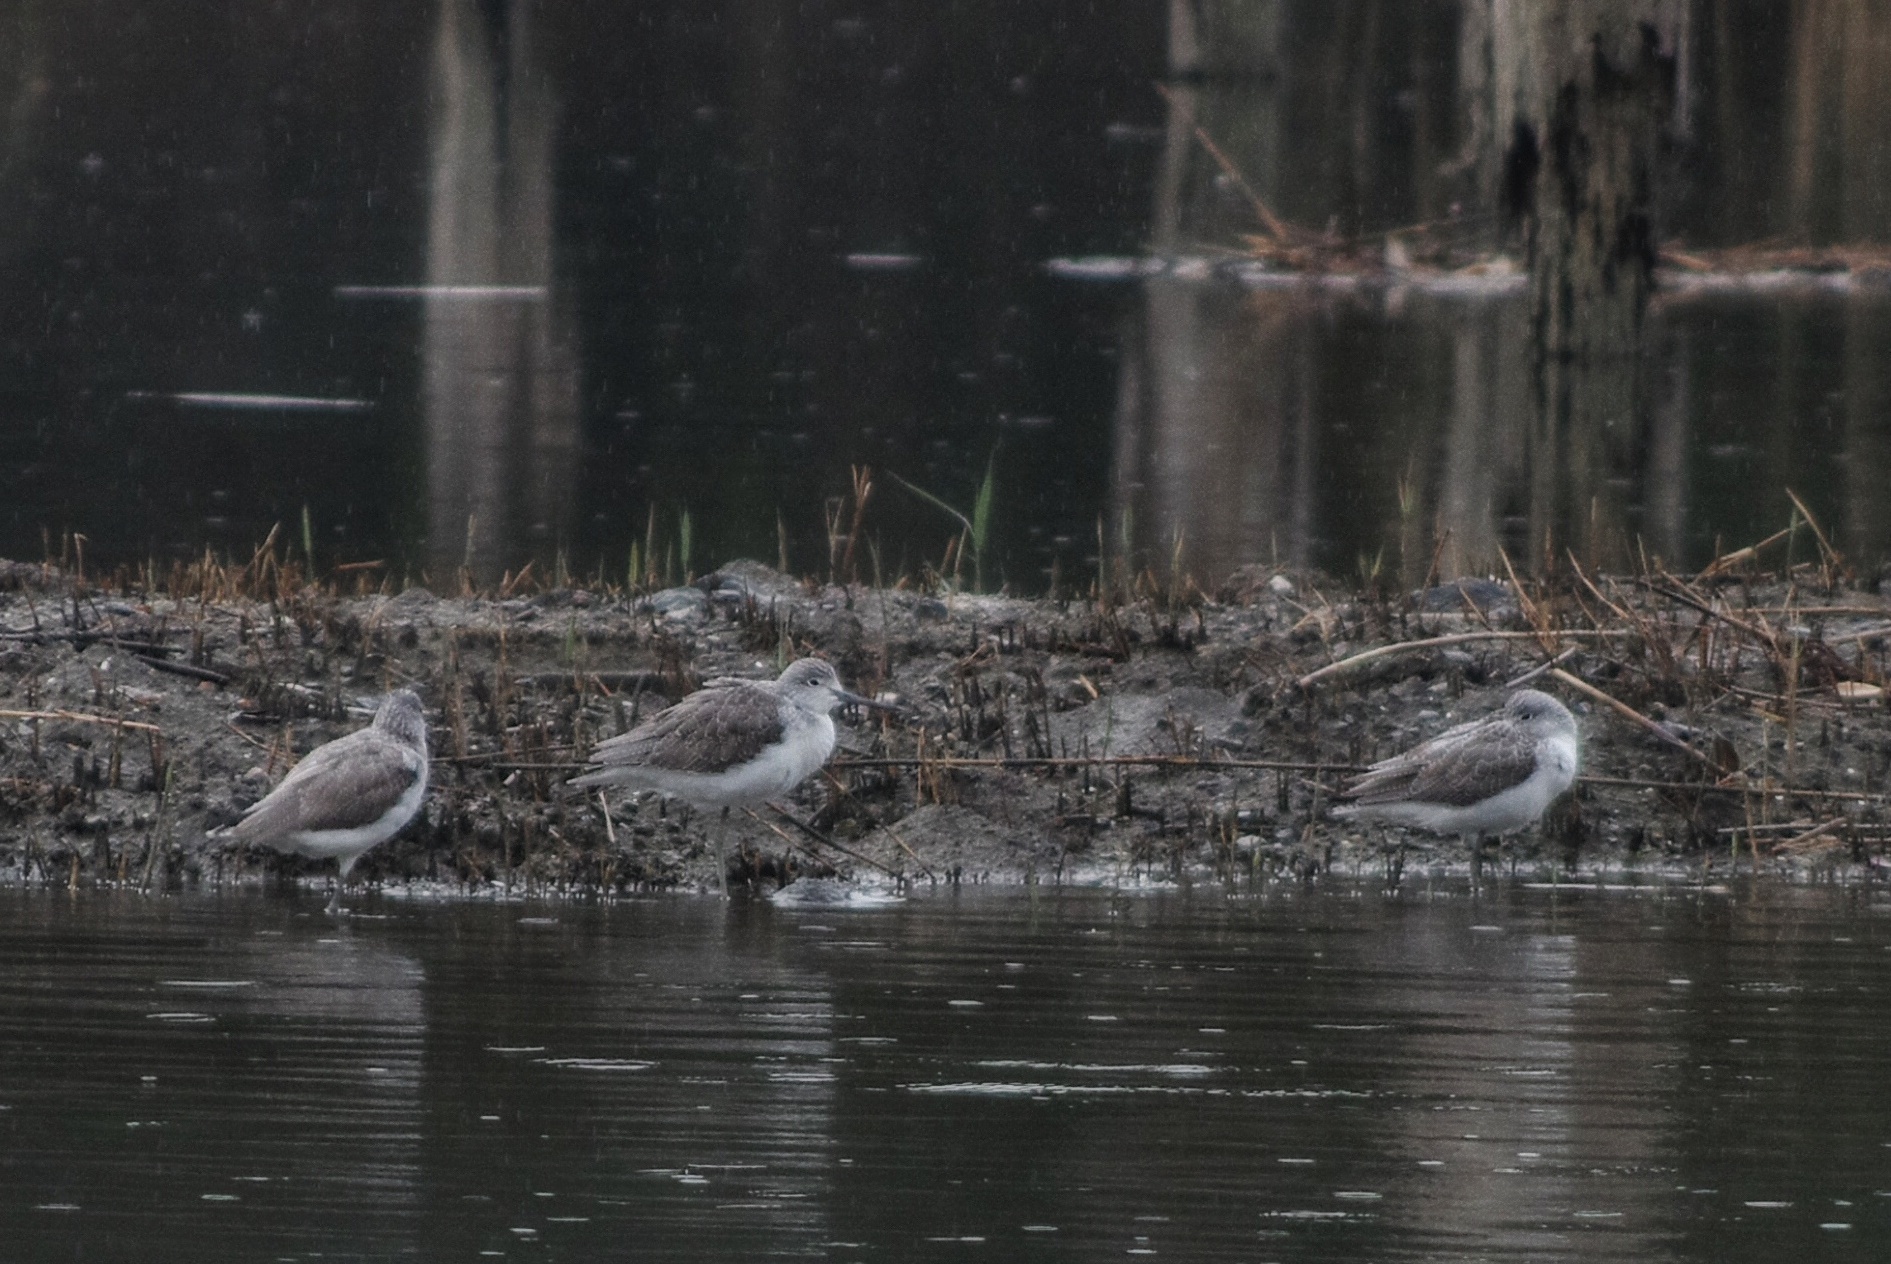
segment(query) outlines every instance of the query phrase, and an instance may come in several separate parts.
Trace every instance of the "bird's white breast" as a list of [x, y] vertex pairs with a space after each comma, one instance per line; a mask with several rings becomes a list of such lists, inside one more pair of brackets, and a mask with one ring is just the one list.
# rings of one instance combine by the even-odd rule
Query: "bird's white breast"
[[428, 760], [412, 754], [409, 759], [418, 764], [417, 774], [412, 783], [388, 810], [371, 823], [350, 829], [310, 830], [291, 833], [285, 840], [288, 850], [316, 859], [356, 857], [394, 836], [417, 814], [424, 800], [428, 782]]
[[1414, 801], [1390, 803], [1360, 810], [1358, 814], [1390, 823], [1412, 826], [1442, 834], [1504, 834], [1524, 829], [1539, 819], [1551, 803], [1573, 784], [1578, 760], [1578, 742], [1572, 734], [1558, 733], [1541, 738], [1536, 748], [1536, 766], [1528, 778], [1476, 803], [1460, 806]]
[[817, 772], [831, 754], [836, 744], [836, 731], [831, 717], [784, 704], [782, 740], [765, 747], [752, 759], [716, 773], [689, 773], [651, 768], [643, 769], [640, 778], [648, 787], [705, 808], [753, 805], [783, 796]]

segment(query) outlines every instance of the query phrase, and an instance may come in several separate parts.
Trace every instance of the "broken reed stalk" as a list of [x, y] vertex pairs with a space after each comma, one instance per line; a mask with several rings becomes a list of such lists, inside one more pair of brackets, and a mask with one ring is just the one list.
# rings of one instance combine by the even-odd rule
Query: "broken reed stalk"
[[604, 788], [600, 786], [597, 790], [598, 803], [603, 817], [606, 830], [607, 841], [610, 847], [615, 850], [617, 842], [609, 805]]
[[1555, 657], [1505, 682], [1503, 686], [1506, 690], [1519, 688], [1572, 658], [1581, 650], [1579, 646], [1570, 646]]
[[1833, 546], [1817, 520], [1794, 490], [1787, 486], [1785, 492], [1808, 527], [1812, 530], [1821, 550], [1821, 563], [1822, 579], [1829, 588], [1843, 566], [1843, 557]]
[[[1798, 615], [1802, 617], [1884, 615], [1891, 612], [1891, 607], [1881, 604], [1873, 606], [1849, 605], [1817, 606], [1747, 606], [1747, 611], [1755, 614]], [[1848, 638], [1855, 635], [1884, 635], [1891, 632], [1891, 627], [1866, 630], [1860, 633], [1847, 633]]]
[[[950, 757], [849, 759], [835, 760], [828, 767], [834, 771], [854, 769], [888, 771], [917, 768], [934, 777], [940, 772], [961, 768], [1027, 770], [1036, 768], [1073, 769], [1120, 766], [1183, 770], [1249, 769], [1321, 774], [1350, 775], [1367, 770], [1363, 765], [1263, 760], [1223, 760], [1197, 757], [1152, 755], [1042, 758], [956, 758]], [[1749, 785], [1613, 777], [1583, 774], [1576, 779], [1580, 784], [1609, 788], [1701, 793], [1763, 795], [1767, 793]], [[1883, 802], [1882, 794], [1780, 787], [1771, 792], [1773, 797], [1836, 802]], [[498, 754], [469, 757], [490, 761], [500, 770], [573, 771], [583, 766], [577, 763], [504, 763]]]
[[[768, 806], [783, 819], [817, 842], [860, 862], [868, 865], [897, 880], [902, 875], [876, 861], [852, 850], [822, 834], [779, 807], [769, 803]], [[750, 817], [766, 827], [791, 846], [798, 846], [777, 825], [761, 817], [752, 809], [745, 809]], [[808, 850], [804, 844], [799, 844], [803, 850]]]
[[900, 836], [896, 829], [890, 825], [886, 827], [888, 833], [903, 852], [909, 856], [930, 881], [938, 881], [938, 877], [911, 846]]
[[1777, 659], [1779, 652], [1776, 636], [1770, 628], [1755, 625], [1737, 617], [1711, 600], [1688, 591], [1685, 582], [1663, 571], [1661, 577], [1676, 586], [1671, 589], [1640, 578], [1635, 582], [1654, 595], [1686, 605], [1745, 634], [1761, 644]]
[[121, 730], [128, 729], [153, 733], [162, 733], [161, 728], [156, 725], [111, 717], [59, 710], [48, 711], [0, 710], [0, 719], [35, 720], [49, 720], [109, 726]]
[[864, 525], [865, 512], [873, 490], [871, 466], [851, 466], [853, 509], [841, 563], [841, 570], [847, 577], [847, 583], [857, 582], [856, 555], [857, 544]]
[[1643, 622], [1638, 616], [1606, 597], [1584, 572], [1575, 556], [1572, 549], [1566, 552], [1573, 573], [1585, 588], [1614, 615], [1625, 623], [1641, 626]]
[[1692, 757], [1718, 774], [1726, 771], [1710, 757], [1675, 736], [1654, 721], [1603, 691], [1560, 668], [1552, 668], [1548, 674], [1585, 696], [1606, 706], [1667, 744]]
[[[1532, 599], [1520, 581], [1508, 556], [1507, 551], [1500, 547], [1498, 551], [1511, 585], [1512, 591], [1516, 594], [1521, 611], [1534, 630], [1543, 651], [1548, 656], [1557, 652], [1558, 647], [1554, 640], [1554, 630], [1551, 626], [1547, 615], [1536, 601]], [[1546, 557], [1546, 571], [1550, 559]]]
[[[1195, 138], [1228, 178], [1245, 196], [1270, 235], [1282, 245], [1289, 245], [1296, 236], [1290, 225], [1280, 218], [1251, 187], [1242, 172], [1214, 141], [1204, 128], [1191, 120], [1190, 127]], [[1175, 94], [1165, 85], [1158, 83], [1153, 86], [1161, 97], [1172, 107], [1180, 107]]]
[[[1542, 634], [1535, 631], [1479, 631], [1451, 634], [1396, 643], [1365, 650], [1301, 676], [1295, 685], [1303, 690], [1320, 681], [1375, 660], [1404, 652], [1483, 641], [1542, 640]], [[1636, 637], [1641, 633], [1631, 629], [1575, 629], [1571, 630], [1555, 630], [1551, 635], [1556, 638], [1579, 639], [1610, 639]], [[1558, 653], [1558, 647], [1548, 646], [1545, 652]]]
[[1791, 536], [1796, 527], [1788, 527], [1756, 543], [1718, 557], [1694, 577], [1696, 584], [1715, 577], [1742, 563], [1756, 559], [1760, 551]]
[[[1693, 793], [1709, 792], [1757, 797], [1819, 801], [1881, 803], [1885, 797], [1880, 793], [1835, 791], [1777, 787], [1771, 790], [1762, 790], [1750, 785], [1725, 785], [1713, 783], [1670, 781], [1583, 775], [1577, 780], [1584, 784], [1617, 788], [1646, 789]], [[1735, 833], [1744, 834], [1748, 832], [1745, 826], [1734, 828]]]
[[[1830, 819], [1780, 842], [1770, 845], [1770, 852], [1775, 855], [1791, 852], [1815, 849], [1811, 846], [1848, 824], [1844, 816]], [[1820, 845], [1826, 847], [1840, 845], [1841, 840], [1829, 840]]]
[[834, 769], [864, 769], [887, 770], [918, 767], [929, 769], [980, 768], [1020, 769], [1068, 769], [1110, 767], [1144, 767], [1190, 769], [1252, 769], [1317, 773], [1365, 771], [1364, 767], [1343, 764], [1249, 759], [1221, 759], [1192, 756], [1151, 754], [1119, 756], [1017, 757], [942, 757], [924, 756], [847, 759], [835, 760], [829, 766]]
[[1716, 830], [1717, 834], [1735, 837], [1748, 834], [1781, 833], [1791, 832], [1791, 836], [1769, 844], [1769, 848], [1776, 852], [1801, 846], [1826, 836], [1849, 823], [1846, 817], [1834, 817], [1823, 821], [1809, 824], [1804, 820], [1761, 825], [1757, 824], [1727, 827]]
[[1802, 661], [1803, 641], [1801, 637], [1793, 636], [1787, 680], [1785, 755], [1784, 779], [1789, 787], [1795, 779], [1797, 752], [1798, 695]]

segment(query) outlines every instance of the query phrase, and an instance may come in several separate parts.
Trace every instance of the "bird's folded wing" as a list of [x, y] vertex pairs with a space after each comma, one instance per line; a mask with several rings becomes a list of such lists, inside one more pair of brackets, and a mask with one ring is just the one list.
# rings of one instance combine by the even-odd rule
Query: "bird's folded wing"
[[1368, 805], [1397, 801], [1410, 801], [1458, 807], [1473, 805], [1524, 782], [1536, 771], [1535, 737], [1510, 726], [1488, 725], [1477, 730], [1448, 733], [1400, 757], [1381, 763], [1356, 783], [1351, 792], [1357, 802]]
[[255, 805], [230, 832], [240, 839], [263, 841], [305, 831], [356, 829], [372, 824], [393, 808], [423, 774], [425, 765], [417, 752], [372, 730], [364, 730], [311, 751], [271, 793]]
[[771, 692], [746, 685], [700, 689], [628, 733], [604, 741], [595, 748], [590, 759], [593, 768], [647, 767], [677, 772], [714, 773], [750, 761], [783, 737], [780, 700]]

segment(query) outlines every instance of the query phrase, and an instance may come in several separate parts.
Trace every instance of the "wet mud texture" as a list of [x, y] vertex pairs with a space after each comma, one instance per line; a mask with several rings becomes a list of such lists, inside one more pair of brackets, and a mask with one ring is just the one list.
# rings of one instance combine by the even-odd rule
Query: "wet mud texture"
[[[1569, 701], [1583, 726], [1585, 780], [1536, 828], [1487, 851], [1486, 872], [1584, 880], [1628, 872], [1699, 878], [1752, 870], [1794, 878], [1869, 878], [1886, 848], [1883, 789], [1891, 775], [1891, 718], [1882, 689], [1891, 604], [1811, 570], [1772, 579], [1549, 581], [1522, 595], [1492, 581], [1391, 596], [1345, 596], [1320, 577], [1249, 568], [1211, 596], [1044, 600], [812, 585], [739, 562], [692, 586], [632, 597], [565, 588], [506, 599], [441, 599], [423, 590], [348, 598], [308, 589], [266, 600], [190, 600], [89, 587], [46, 567], [0, 563], [0, 881], [38, 885], [179, 887], [327, 879], [332, 868], [236, 847], [215, 837], [311, 747], [366, 722], [351, 708], [396, 685], [416, 685], [429, 705], [436, 766], [423, 818], [357, 867], [369, 885], [466, 894], [714, 889], [714, 830], [726, 830], [731, 882], [765, 892], [800, 874], [928, 884], [1005, 882], [1256, 883], [1347, 878], [1408, 886], [1467, 872], [1463, 842], [1342, 823], [1326, 815], [1346, 773], [1501, 704], [1508, 682], [1549, 660], [1663, 729], [1661, 735], [1546, 674], [1532, 681]], [[564, 784], [587, 749], [716, 675], [772, 676], [786, 656], [828, 656], [852, 687], [904, 706], [898, 718], [842, 715], [836, 760], [785, 803], [798, 825], [765, 810], [717, 821], [650, 797], [586, 794]], [[1457, 640], [1383, 655], [1301, 685], [1307, 674], [1377, 646], [1444, 636]]]

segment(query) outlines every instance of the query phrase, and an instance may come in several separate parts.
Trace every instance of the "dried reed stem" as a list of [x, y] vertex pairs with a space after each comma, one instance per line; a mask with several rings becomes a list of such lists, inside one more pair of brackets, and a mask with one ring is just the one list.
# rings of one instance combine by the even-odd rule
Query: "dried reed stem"
[[116, 717], [95, 715], [60, 710], [42, 711], [0, 710], [0, 719], [41, 720], [51, 720], [110, 726], [121, 730], [128, 729], [161, 734], [162, 730], [158, 725], [120, 719]]
[[[1296, 686], [1303, 690], [1324, 679], [1350, 670], [1362, 664], [1398, 653], [1482, 641], [1543, 640], [1539, 632], [1501, 631], [1478, 631], [1450, 634], [1381, 646], [1360, 652], [1304, 675], [1296, 681]], [[1639, 636], [1638, 632], [1626, 629], [1586, 630], [1558, 630], [1550, 634], [1556, 638], [1603, 640]], [[1546, 652], [1557, 653], [1559, 646], [1545, 646]]]
[[1551, 668], [1549, 675], [1590, 698], [1603, 704], [1671, 746], [1689, 755], [1717, 773], [1724, 771], [1713, 759], [1675, 736], [1663, 727], [1631, 707], [1561, 668]]

